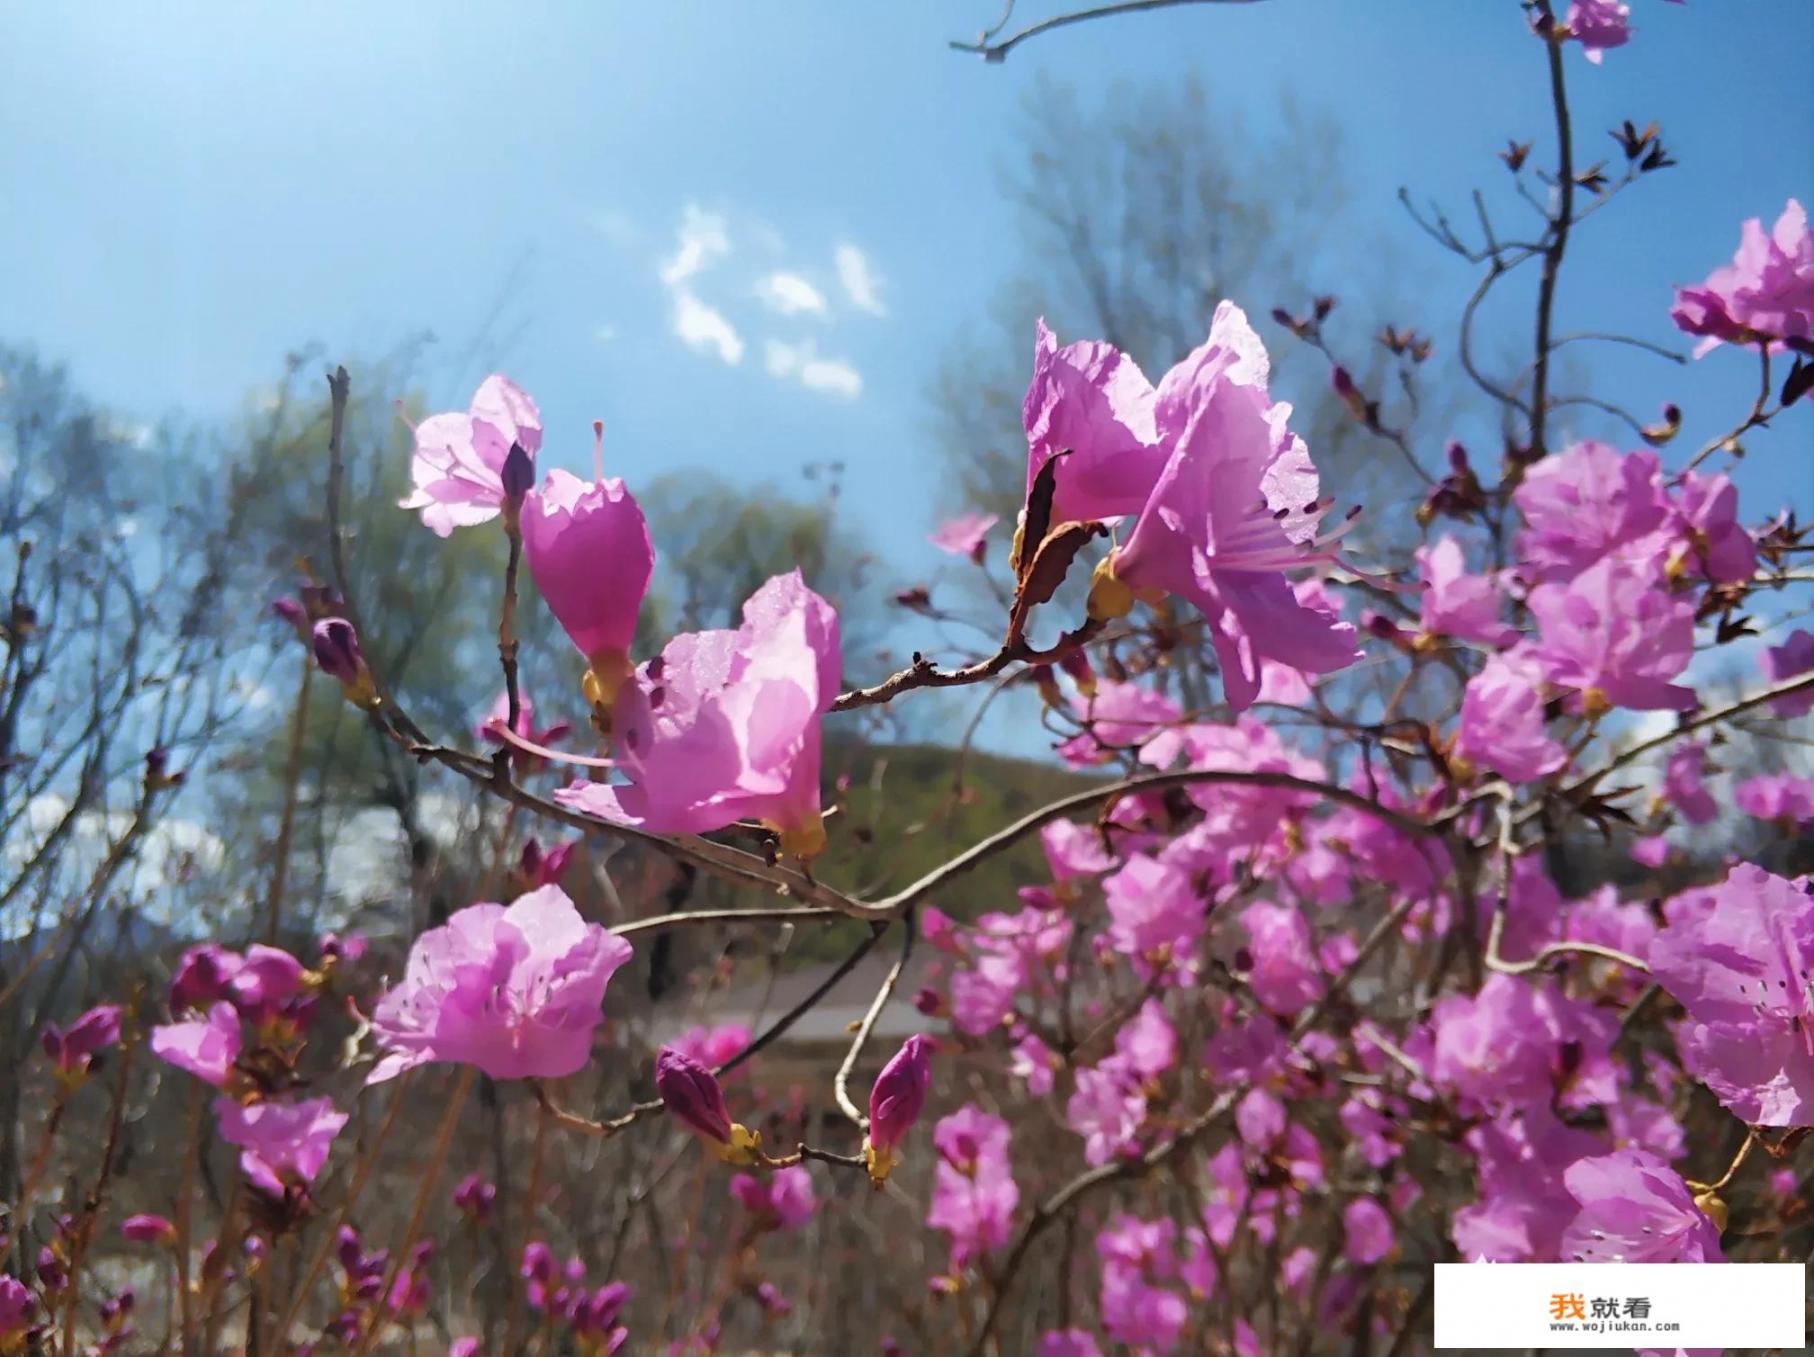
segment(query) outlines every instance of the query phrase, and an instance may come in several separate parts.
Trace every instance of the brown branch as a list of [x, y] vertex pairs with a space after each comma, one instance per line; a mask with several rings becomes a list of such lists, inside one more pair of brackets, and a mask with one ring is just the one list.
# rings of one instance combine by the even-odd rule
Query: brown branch
[[[1540, 459], [1546, 452], [1547, 400], [1552, 349], [1551, 331], [1556, 287], [1573, 219], [1574, 174], [1571, 122], [1566, 90], [1562, 44], [1551, 35], [1545, 41], [1551, 97], [1558, 141], [1557, 203], [1544, 250], [1537, 304], [1534, 369], [1530, 418], [1530, 460]], [[1545, 17], [1549, 17], [1549, 5], [1545, 3], [1540, 6]]]
[[1190, 4], [1250, 4], [1259, 0], [1121, 0], [1117, 3], [1060, 15], [1030, 25], [999, 41], [992, 41], [993, 34], [1000, 31], [1000, 24], [977, 42], [950, 41], [948, 45], [952, 50], [981, 55], [986, 62], [1001, 63], [1015, 46], [1047, 32], [1081, 22]]
[[867, 1131], [868, 1119], [854, 1104], [848, 1093], [849, 1079], [859, 1061], [877, 1020], [891, 998], [912, 953], [916, 932], [913, 919], [909, 916], [904, 921], [902, 947], [899, 955], [883, 981], [860, 1023], [834, 1078], [834, 1093], [839, 1107], [860, 1130]]
[[1018, 660], [1031, 664], [1051, 664], [1082, 648], [1102, 630], [1104, 623], [1092, 620], [1063, 635], [1052, 647], [1035, 651], [1021, 635], [1010, 635], [996, 652], [986, 658], [956, 670], [940, 671], [933, 660], [916, 653], [911, 664], [875, 685], [842, 693], [830, 706], [830, 712], [840, 712], [887, 703], [906, 691], [923, 688], [944, 688], [964, 686], [995, 678]]

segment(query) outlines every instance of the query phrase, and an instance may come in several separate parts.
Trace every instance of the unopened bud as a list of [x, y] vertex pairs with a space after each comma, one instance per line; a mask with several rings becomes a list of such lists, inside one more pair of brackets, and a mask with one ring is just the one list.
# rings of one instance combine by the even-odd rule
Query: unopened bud
[[370, 674], [362, 655], [357, 634], [351, 623], [341, 617], [332, 617], [316, 622], [312, 632], [314, 654], [321, 669], [339, 682], [348, 700], [356, 706], [369, 710], [378, 707], [378, 697]]

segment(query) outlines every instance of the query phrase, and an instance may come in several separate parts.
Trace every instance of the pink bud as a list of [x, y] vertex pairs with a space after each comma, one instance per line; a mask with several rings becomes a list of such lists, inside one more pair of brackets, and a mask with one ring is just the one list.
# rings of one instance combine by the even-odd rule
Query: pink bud
[[175, 1226], [168, 1219], [152, 1214], [136, 1214], [125, 1219], [121, 1225], [121, 1236], [130, 1242], [166, 1244], [174, 1243], [176, 1236]]
[[668, 1113], [701, 1137], [721, 1145], [729, 1145], [732, 1137], [731, 1121], [718, 1080], [703, 1064], [670, 1047], [663, 1047], [657, 1055], [655, 1081], [658, 1094]]
[[923, 1035], [914, 1035], [908, 1039], [892, 1059], [886, 1064], [872, 1087], [869, 1106], [869, 1141], [877, 1151], [892, 1150], [912, 1127], [922, 1112], [930, 1081], [931, 1040]]
[[549, 472], [539, 492], [532, 492], [523, 505], [521, 527], [526, 563], [548, 606], [591, 667], [607, 703], [630, 670], [627, 655], [635, 634], [637, 617], [653, 569], [654, 555], [643, 513], [620, 479], [600, 479], [588, 484], [559, 469]]

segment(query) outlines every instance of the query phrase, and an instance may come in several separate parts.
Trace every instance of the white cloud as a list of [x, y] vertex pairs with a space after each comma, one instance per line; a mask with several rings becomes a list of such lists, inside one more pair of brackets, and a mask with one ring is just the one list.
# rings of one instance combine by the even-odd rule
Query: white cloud
[[862, 392], [862, 378], [856, 368], [844, 360], [818, 357], [811, 339], [795, 346], [771, 339], [765, 346], [765, 366], [769, 375], [781, 380], [797, 381], [808, 390], [855, 400]]
[[594, 339], [600, 343], [609, 343], [615, 341], [620, 333], [615, 325], [607, 323], [596, 326], [594, 330]]
[[861, 310], [876, 316], [886, 316], [887, 309], [880, 296], [882, 281], [863, 251], [854, 245], [845, 243], [835, 249], [834, 262], [842, 288], [851, 304]]
[[689, 347], [699, 352], [715, 352], [719, 359], [730, 366], [740, 363], [744, 350], [744, 342], [730, 322], [723, 314], [702, 301], [686, 287], [678, 286], [673, 289], [675, 305], [673, 319], [674, 333]]
[[795, 272], [777, 271], [767, 275], [758, 282], [755, 289], [756, 295], [771, 309], [784, 316], [805, 313], [823, 317], [827, 310], [827, 302], [822, 292], [807, 279]]
[[683, 211], [675, 254], [661, 265], [660, 274], [662, 282], [670, 288], [675, 288], [710, 268], [731, 251], [728, 230], [723, 216], [705, 211], [690, 202]]

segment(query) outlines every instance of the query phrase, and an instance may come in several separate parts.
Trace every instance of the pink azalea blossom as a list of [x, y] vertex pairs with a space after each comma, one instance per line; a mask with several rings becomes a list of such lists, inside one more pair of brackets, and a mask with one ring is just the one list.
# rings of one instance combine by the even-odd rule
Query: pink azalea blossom
[[1368, 1266], [1383, 1260], [1395, 1246], [1395, 1234], [1391, 1220], [1384, 1208], [1374, 1198], [1362, 1197], [1350, 1202], [1343, 1210], [1344, 1236], [1344, 1253], [1349, 1261], [1359, 1266]]
[[482, 381], [468, 411], [431, 415], [415, 426], [415, 449], [410, 467], [415, 490], [399, 506], [421, 511], [423, 522], [440, 536], [447, 537], [454, 528], [487, 522], [503, 511], [506, 495], [503, 473], [513, 443], [532, 459], [542, 444], [542, 421], [533, 399], [507, 378], [495, 373]]
[[162, 1060], [216, 1087], [223, 1087], [231, 1077], [242, 1046], [240, 1017], [231, 1004], [223, 1001], [212, 1004], [205, 1017], [153, 1027], [150, 1038], [151, 1050]]
[[1055, 475], [1052, 522], [1108, 520], [1139, 511], [1166, 461], [1154, 431], [1154, 390], [1135, 362], [1105, 342], [1077, 342], [1061, 348], [1042, 318], [1037, 322], [1033, 375], [1023, 403], [1023, 421], [1029, 445], [1027, 488], [1030, 493], [1041, 470], [1053, 457], [1061, 457]]
[[1697, 357], [1722, 342], [1751, 343], [1814, 339], [1814, 235], [1800, 202], [1790, 198], [1772, 230], [1766, 233], [1760, 219], [1752, 218], [1743, 223], [1740, 246], [1731, 264], [1716, 269], [1700, 286], [1679, 288], [1670, 315], [1680, 330], [1703, 337]]
[[1135, 682], [1103, 681], [1087, 696], [1079, 692], [1070, 702], [1075, 716], [1088, 728], [1060, 745], [1057, 752], [1067, 763], [1080, 767], [1109, 761], [1121, 753], [1162, 736], [1162, 732], [1181, 718], [1181, 710], [1173, 699]]
[[102, 1050], [119, 1043], [121, 1011], [118, 1005], [100, 1005], [85, 1012], [66, 1029], [47, 1022], [41, 1034], [41, 1046], [53, 1063], [59, 1076], [66, 1080], [79, 1080], [89, 1069]]
[[250, 1182], [275, 1196], [282, 1196], [288, 1182], [312, 1183], [324, 1165], [334, 1139], [348, 1118], [335, 1110], [331, 1099], [318, 1098], [289, 1102], [267, 1101], [244, 1106], [230, 1098], [219, 1098], [214, 1105], [220, 1137], [241, 1149], [240, 1166]]
[[1704, 824], [1718, 817], [1718, 808], [1712, 797], [1704, 788], [1703, 779], [1707, 761], [1706, 747], [1693, 741], [1684, 741], [1675, 745], [1666, 758], [1662, 788], [1663, 798], [1675, 807], [1684, 820], [1691, 824]]
[[820, 813], [820, 718], [837, 696], [841, 665], [837, 614], [796, 572], [770, 579], [745, 603], [741, 628], [679, 635], [621, 691], [614, 721], [616, 755], [628, 784], [577, 782], [554, 794], [559, 803], [606, 819], [664, 833], [703, 833], [743, 819], [756, 819], [779, 831], [783, 850], [801, 857], [815, 856], [826, 844]]
[[1247, 981], [1257, 1000], [1276, 1015], [1291, 1016], [1317, 1000], [1324, 993], [1324, 981], [1314, 949], [1308, 922], [1300, 909], [1259, 901], [1246, 907], [1238, 917], [1250, 940]]
[[1695, 1205], [1682, 1179], [1660, 1158], [1642, 1150], [1626, 1149], [1604, 1156], [1577, 1160], [1563, 1175], [1569, 1193], [1581, 1204], [1581, 1211], [1564, 1233], [1560, 1248], [1564, 1259], [1583, 1262], [1664, 1263], [1725, 1262], [1719, 1241], [1719, 1231]]
[[1805, 879], [1793, 882], [1750, 865], [1738, 865], [1721, 885], [1676, 896], [1665, 908], [1667, 924], [1650, 946], [1651, 973], [1688, 1011], [1675, 1034], [1684, 1065], [1734, 1113], [1752, 1125], [1814, 1126], [1814, 961], [1814, 902]]
[[1082, 1329], [1051, 1330], [1042, 1335], [1035, 1350], [1034, 1357], [1102, 1357], [1101, 1350], [1092, 1335]]
[[1740, 811], [1757, 819], [1798, 826], [1814, 820], [1814, 779], [1780, 773], [1759, 775], [1739, 783], [1733, 790], [1733, 803]]
[[1687, 471], [1674, 498], [1670, 500], [1664, 534], [1669, 541], [1664, 569], [1673, 576], [1678, 573], [1717, 584], [1739, 584], [1749, 580], [1757, 567], [1756, 543], [1737, 518], [1737, 488], [1725, 474], [1709, 476]]
[[967, 557], [977, 564], [982, 564], [987, 546], [986, 535], [1000, 521], [998, 514], [964, 513], [944, 522], [928, 539], [935, 546], [946, 553]]
[[1084, 1160], [1093, 1166], [1133, 1152], [1137, 1147], [1137, 1136], [1146, 1118], [1147, 1102], [1133, 1073], [1121, 1059], [1112, 1056], [1094, 1067], [1076, 1070], [1074, 1090], [1065, 1108], [1066, 1123], [1084, 1139]]
[[[1781, 645], [1764, 648], [1760, 658], [1760, 666], [1765, 677], [1773, 687], [1814, 671], [1814, 634], [1804, 629], [1796, 629]], [[1791, 718], [1804, 715], [1814, 708], [1814, 683], [1801, 691], [1774, 699], [1770, 704], [1772, 710], [1780, 716]]]
[[1176, 1033], [1159, 999], [1151, 998], [1144, 1002], [1133, 1018], [1123, 1025], [1115, 1036], [1115, 1055], [1137, 1080], [1153, 1081], [1174, 1067], [1178, 1057]]
[[948, 1234], [953, 1268], [961, 1268], [1007, 1242], [1019, 1196], [1009, 1161], [1010, 1130], [1005, 1122], [968, 1104], [937, 1122], [933, 1139], [939, 1155], [927, 1224]]
[[1356, 630], [1335, 614], [1300, 600], [1283, 571], [1328, 558], [1315, 541], [1322, 510], [1317, 475], [1303, 442], [1285, 428], [1291, 407], [1271, 402], [1266, 388], [1269, 366], [1263, 346], [1239, 309], [1226, 301], [1217, 307], [1209, 339], [1168, 374], [1154, 397], [1155, 426], [1167, 456], [1162, 470], [1127, 537], [1110, 555], [1092, 593], [1093, 613], [1114, 616], [1132, 604], [1126, 593], [1172, 593], [1194, 604], [1205, 616], [1222, 673], [1225, 695], [1236, 711], [1250, 706], [1258, 694], [1262, 660], [1269, 659], [1310, 674], [1342, 669], [1357, 659]]
[[1541, 1102], [1506, 1112], [1468, 1132], [1463, 1141], [1475, 1156], [1481, 1199], [1455, 1213], [1450, 1229], [1453, 1240], [1462, 1257], [1499, 1262], [1545, 1262], [1558, 1260], [1563, 1233], [1579, 1214], [1580, 1204], [1564, 1187], [1563, 1172], [1579, 1158], [1605, 1153], [1605, 1144], [1591, 1134], [1565, 1125]]
[[1541, 581], [1570, 579], [1606, 555], [1647, 539], [1663, 525], [1668, 508], [1658, 458], [1648, 450], [1623, 454], [1605, 443], [1582, 441], [1529, 467], [1513, 498], [1526, 523], [1518, 541], [1521, 563]]
[[455, 912], [444, 925], [423, 933], [412, 946], [403, 982], [385, 994], [374, 1010], [371, 1024], [385, 1053], [369, 1080], [376, 1083], [429, 1060], [470, 1064], [496, 1079], [557, 1078], [576, 1072], [588, 1061], [608, 979], [632, 955], [629, 943], [582, 919], [570, 898], [556, 886], [547, 886], [518, 898], [509, 906], [483, 902]]
[[1488, 768], [1515, 784], [1528, 783], [1557, 772], [1569, 762], [1566, 748], [1548, 736], [1544, 717], [1543, 666], [1530, 646], [1519, 646], [1489, 658], [1478, 674], [1469, 679], [1464, 692], [1452, 752], [1464, 771], [1475, 766]]
[[1516, 640], [1517, 631], [1502, 621], [1500, 614], [1502, 595], [1498, 583], [1490, 576], [1472, 574], [1467, 570], [1462, 548], [1453, 536], [1446, 534], [1432, 546], [1419, 548], [1416, 554], [1420, 566], [1421, 598], [1421, 627], [1424, 634], [1432, 636], [1444, 635], [1496, 648], [1508, 646]]
[[1029, 1032], [1018, 1040], [1012, 1050], [1011, 1072], [1026, 1083], [1028, 1095], [1042, 1099], [1052, 1091], [1060, 1058], [1035, 1034]]
[[709, 1068], [715, 1069], [727, 1063], [749, 1045], [751, 1034], [748, 1026], [733, 1022], [711, 1026], [695, 1026], [675, 1037], [670, 1044], [676, 1049]]
[[1628, 562], [1610, 556], [1589, 567], [1571, 581], [1546, 583], [1532, 590], [1527, 602], [1540, 630], [1536, 653], [1550, 682], [1578, 691], [1581, 709], [1591, 714], [1613, 707], [1647, 710], [1692, 708], [1697, 700], [1692, 689], [1668, 682], [1682, 672], [1693, 654], [1694, 608], [1689, 601], [1669, 595]]
[[1616, 1023], [1609, 1026], [1604, 1014], [1512, 975], [1491, 973], [1476, 995], [1451, 994], [1438, 1001], [1431, 1014], [1435, 1038], [1428, 1070], [1434, 1079], [1490, 1107], [1549, 1099], [1561, 1080], [1605, 1072]]
[[796, 1165], [776, 1171], [761, 1178], [745, 1173], [736, 1174], [731, 1179], [730, 1190], [742, 1205], [769, 1229], [797, 1230], [810, 1221], [817, 1207], [810, 1172], [803, 1166]]
[[1040, 830], [1040, 841], [1055, 882], [1059, 883], [1106, 872], [1114, 866], [1114, 856], [1104, 848], [1103, 834], [1095, 827], [1061, 819], [1048, 824]]
[[1185, 871], [1140, 854], [1131, 856], [1124, 867], [1103, 881], [1110, 922], [1106, 937], [1111, 948], [1135, 960], [1144, 975], [1175, 969], [1189, 969], [1194, 965], [1196, 945], [1204, 926], [1206, 906]]
[[1099, 1300], [1104, 1330], [1111, 1338], [1139, 1352], [1174, 1353], [1191, 1315], [1185, 1297], [1159, 1284], [1176, 1276], [1176, 1262], [1171, 1248], [1175, 1227], [1169, 1218], [1147, 1223], [1122, 1215], [1097, 1237], [1097, 1251], [1102, 1260], [1102, 1282]]
[[621, 480], [599, 477], [589, 483], [557, 468], [525, 502], [520, 520], [524, 559], [546, 604], [589, 665], [588, 699], [609, 706], [632, 667], [627, 657], [635, 636], [638, 615], [653, 570], [654, 554], [642, 511]]
[[1589, 61], [1599, 65], [1606, 50], [1625, 45], [1630, 38], [1629, 5], [1620, 0], [1572, 0], [1564, 19], [1568, 37], [1580, 42]]

